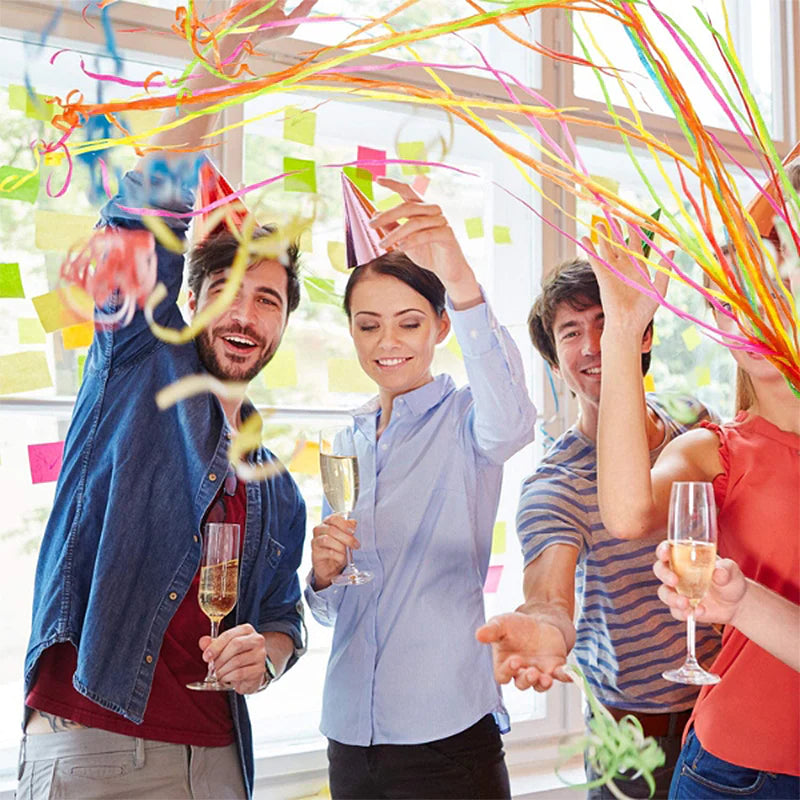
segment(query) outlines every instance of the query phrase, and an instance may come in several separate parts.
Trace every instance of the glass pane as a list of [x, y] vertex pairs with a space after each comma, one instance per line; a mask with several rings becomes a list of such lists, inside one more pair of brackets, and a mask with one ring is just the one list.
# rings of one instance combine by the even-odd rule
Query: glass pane
[[[747, 3], [726, 3], [735, 48], [751, 90], [773, 136], [780, 139], [783, 134], [782, 106], [783, 90], [781, 86], [780, 63], [782, 56], [779, 9], [774, 2], [764, 0], [757, 4]], [[673, 112], [645, 71], [641, 61], [623, 26], [603, 15], [586, 13], [574, 15], [573, 53], [583, 56], [578, 36], [589, 50], [589, 59], [599, 64], [609, 63], [624, 71], [622, 77], [631, 83], [628, 88], [639, 111], [646, 111], [672, 117]], [[682, 54], [678, 46], [648, 9], [638, 6], [658, 46], [666, 55], [704, 124], [731, 129], [733, 125], [703, 83], [699, 72]], [[698, 2], [659, 4], [659, 9], [670, 16], [698, 46], [716, 74], [725, 79], [725, 86], [735, 99], [736, 91], [712, 38], [698, 16], [695, 6], [709, 16], [714, 27], [724, 33], [723, 0], [698, 0]], [[605, 102], [597, 76], [588, 68], [575, 68], [574, 73], [574, 91], [577, 96]], [[614, 77], [606, 77], [604, 83], [613, 103], [627, 106], [625, 97]], [[600, 55], [592, 40], [599, 45], [606, 57]], [[772, 46], [764, 48], [768, 41]]]

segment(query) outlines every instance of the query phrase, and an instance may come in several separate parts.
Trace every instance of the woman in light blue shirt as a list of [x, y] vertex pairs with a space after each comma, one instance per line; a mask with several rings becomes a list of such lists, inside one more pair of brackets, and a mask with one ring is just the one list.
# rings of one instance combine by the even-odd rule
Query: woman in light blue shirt
[[[533, 439], [535, 411], [527, 393], [520, 355], [509, 333], [499, 326], [440, 208], [422, 202], [408, 185], [387, 179], [379, 181], [402, 196], [404, 202], [370, 221], [378, 229], [406, 219], [381, 241], [381, 246], [399, 248], [355, 268], [349, 280], [344, 303], [360, 365], [379, 387], [379, 395], [354, 413], [353, 436], [359, 461], [360, 493], [351, 521], [331, 515], [313, 530], [311, 574], [305, 596], [316, 619], [335, 628], [324, 693], [321, 730], [329, 739], [330, 788], [333, 798], [497, 798], [511, 795], [499, 730], [508, 731], [508, 717], [492, 673], [491, 653], [477, 642], [473, 633], [484, 621], [483, 593], [505, 460]], [[431, 375], [434, 347], [444, 340], [452, 326], [461, 347], [470, 383], [458, 390], [449, 375]], [[346, 545], [355, 549], [357, 566], [374, 574], [372, 582], [354, 587], [330, 583], [346, 564]]]

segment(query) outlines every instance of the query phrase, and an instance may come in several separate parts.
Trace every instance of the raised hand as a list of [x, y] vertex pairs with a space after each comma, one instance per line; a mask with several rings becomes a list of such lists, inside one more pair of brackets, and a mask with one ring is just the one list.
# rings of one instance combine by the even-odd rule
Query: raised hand
[[[287, 14], [285, 10], [285, 0], [276, 0], [270, 4], [267, 0], [234, 0], [231, 4], [231, 12], [235, 13], [234, 21], [241, 24], [242, 28], [247, 30], [268, 24], [273, 26], [260, 30], [254, 30], [246, 34], [246, 38], [254, 47], [264, 42], [293, 35], [299, 24], [276, 25], [273, 23], [288, 23], [293, 20], [301, 20], [309, 15], [318, 0], [302, 0], [294, 10]], [[236, 34], [232, 33], [229, 38], [237, 38]]]
[[465, 307], [482, 302], [481, 292], [472, 270], [465, 258], [453, 231], [439, 206], [425, 202], [409, 184], [380, 176], [376, 181], [381, 185], [396, 192], [403, 200], [400, 204], [373, 217], [369, 224], [375, 227], [385, 227], [405, 219], [380, 242], [385, 249], [396, 246], [418, 265], [435, 273], [443, 283], [455, 308]]
[[562, 668], [566, 662], [567, 648], [563, 633], [558, 627], [521, 612], [512, 612], [494, 617], [476, 631], [476, 637], [480, 642], [491, 645], [495, 680], [503, 685], [513, 679], [518, 689], [532, 688], [538, 691], [545, 691], [550, 688], [555, 680], [566, 682], [571, 680]]

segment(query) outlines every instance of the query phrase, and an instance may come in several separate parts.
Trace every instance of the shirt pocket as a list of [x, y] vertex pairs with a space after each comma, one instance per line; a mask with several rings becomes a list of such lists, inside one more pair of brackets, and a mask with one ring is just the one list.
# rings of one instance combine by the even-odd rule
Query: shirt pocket
[[280, 561], [284, 554], [286, 549], [285, 546], [270, 536], [268, 536], [266, 551], [266, 560], [270, 568], [274, 570], [278, 568]]

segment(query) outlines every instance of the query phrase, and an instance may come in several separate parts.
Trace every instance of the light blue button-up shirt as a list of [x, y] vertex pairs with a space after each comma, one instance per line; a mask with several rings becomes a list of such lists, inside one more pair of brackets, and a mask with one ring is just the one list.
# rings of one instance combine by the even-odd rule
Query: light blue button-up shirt
[[354, 438], [359, 460], [360, 494], [353, 514], [362, 548], [355, 553], [356, 565], [375, 574], [371, 583], [353, 587], [332, 585], [318, 592], [309, 584], [305, 597], [317, 621], [335, 628], [324, 693], [321, 732], [329, 738], [349, 745], [414, 744], [436, 740], [461, 732], [490, 712], [495, 713], [505, 730], [508, 718], [493, 674], [490, 649], [475, 640], [475, 631], [484, 621], [483, 587], [487, 572], [505, 460], [533, 439], [536, 413], [527, 391], [520, 355], [508, 332], [499, 325], [486, 303], [463, 311], [448, 308], [468, 373], [469, 385], [457, 390], [450, 376], [441, 375], [422, 387], [395, 398], [390, 423], [376, 440], [379, 406], [377, 397], [354, 413]]

